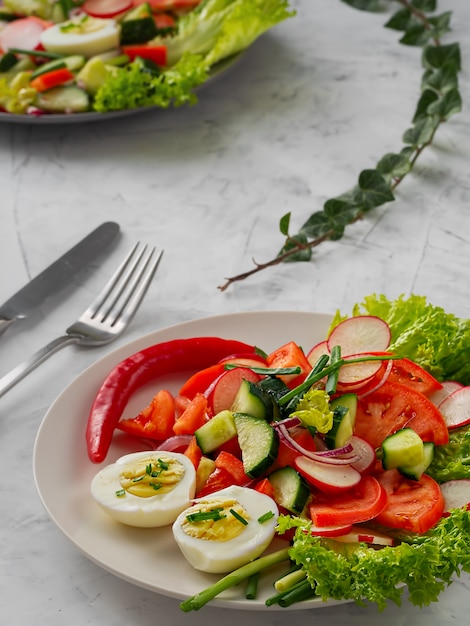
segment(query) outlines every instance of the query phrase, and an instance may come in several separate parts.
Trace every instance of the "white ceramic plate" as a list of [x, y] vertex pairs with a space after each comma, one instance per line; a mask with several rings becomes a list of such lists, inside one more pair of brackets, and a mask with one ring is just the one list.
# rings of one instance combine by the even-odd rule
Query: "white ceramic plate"
[[[103, 113], [93, 111], [81, 113], [69, 114], [52, 114], [34, 115], [18, 114], [0, 113], [0, 123], [11, 123], [33, 125], [60, 125], [93, 122], [101, 122], [131, 116], [142, 113], [151, 111], [155, 112], [159, 110], [163, 112], [164, 110], [157, 107], [143, 107], [139, 108], [127, 109]], [[221, 77], [239, 61], [244, 53], [239, 53], [224, 60], [213, 67], [207, 80], [194, 91], [197, 92]]]
[[[68, 386], [56, 400], [47, 413], [40, 427], [35, 444], [33, 466], [37, 489], [47, 512], [63, 533], [91, 560], [106, 570], [127, 581], [162, 594], [183, 600], [201, 591], [221, 576], [200, 573], [189, 566], [173, 540], [170, 528], [160, 529], [134, 529], [115, 522], [99, 509], [89, 493], [90, 480], [100, 468], [89, 461], [85, 443], [85, 428], [89, 408], [103, 379], [113, 367], [123, 359], [147, 346], [174, 339], [204, 336], [215, 336], [243, 341], [259, 347], [268, 352], [291, 340], [296, 341], [307, 350], [326, 336], [331, 317], [327, 315], [303, 312], [250, 312], [204, 318], [180, 324], [151, 333], [116, 350], [89, 367]], [[257, 600], [245, 600], [243, 588], [233, 589], [211, 602], [212, 605], [235, 609], [276, 610], [277, 606], [266, 608], [265, 599], [273, 594], [274, 573], [263, 578]], [[150, 399], [155, 391], [147, 387], [137, 392], [131, 400], [125, 412], [126, 417], [135, 415]], [[124, 436], [114, 442], [106, 460], [110, 463], [123, 454], [136, 449], [130, 447], [130, 439]], [[163, 377], [157, 384], [157, 389], [165, 386], [174, 391], [187, 378], [186, 374]], [[325, 606], [323, 602], [315, 599], [294, 605], [295, 610]]]

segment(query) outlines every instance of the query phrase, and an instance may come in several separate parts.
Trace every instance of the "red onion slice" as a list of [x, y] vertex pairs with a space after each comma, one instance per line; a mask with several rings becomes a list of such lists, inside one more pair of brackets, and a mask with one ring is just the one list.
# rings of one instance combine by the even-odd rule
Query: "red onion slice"
[[[340, 450], [339, 454], [345, 455], [345, 448], [349, 451], [348, 446], [335, 450], [327, 450], [320, 452], [313, 452], [304, 448], [303, 446], [299, 445], [289, 433], [287, 427], [282, 423], [278, 423], [276, 427], [282, 440], [292, 449], [313, 460], [320, 462], [338, 465], [350, 465], [360, 460], [360, 456], [356, 454], [348, 456], [337, 456], [337, 450]], [[350, 449], [352, 450], [352, 445]]]
[[186, 448], [189, 444], [192, 438], [192, 435], [175, 435], [167, 439], [158, 445], [155, 449], [165, 451], [175, 451], [182, 448]]

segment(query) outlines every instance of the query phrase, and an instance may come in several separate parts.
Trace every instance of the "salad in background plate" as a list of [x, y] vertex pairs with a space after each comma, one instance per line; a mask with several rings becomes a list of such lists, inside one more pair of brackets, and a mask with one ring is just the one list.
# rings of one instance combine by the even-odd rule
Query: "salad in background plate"
[[35, 116], [55, 114], [103, 113], [148, 107], [166, 108], [196, 102], [195, 89], [204, 83], [231, 59], [245, 50], [263, 33], [294, 14], [286, 0], [3, 0], [0, 11], [0, 107], [3, 113]]

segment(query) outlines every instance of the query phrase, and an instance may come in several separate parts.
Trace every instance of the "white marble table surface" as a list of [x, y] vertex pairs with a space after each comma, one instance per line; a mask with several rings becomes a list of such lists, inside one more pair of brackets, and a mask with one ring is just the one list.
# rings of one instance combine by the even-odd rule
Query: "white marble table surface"
[[[397, 33], [382, 27], [387, 16], [361, 13], [336, 0], [298, 0], [298, 17], [281, 25], [258, 41], [234, 69], [201, 92], [197, 106], [81, 125], [31, 126], [0, 123], [0, 167], [2, 183], [0, 242], [0, 303], [102, 221], [115, 220], [121, 225], [121, 238], [99, 266], [80, 278], [65, 295], [27, 321], [19, 322], [0, 338], [0, 376], [63, 330], [91, 300], [129, 247], [138, 240], [166, 248], [158, 276], [131, 327], [114, 345], [92, 350], [68, 347], [0, 399], [0, 626], [101, 626], [147, 626], [224, 621], [225, 626], [275, 626], [291, 618], [284, 611], [233, 611], [212, 607], [187, 615], [180, 611], [178, 601], [140, 588], [107, 573], [84, 557], [48, 518], [35, 491], [32, 472], [32, 452], [38, 425], [55, 398], [82, 370], [114, 348], [157, 328], [209, 315], [254, 310], [347, 311], [368, 293], [418, 294], [462, 317], [470, 316], [469, 279], [470, 255], [470, 135], [468, 66], [470, 42], [470, 4], [461, 0], [440, 1], [440, 11], [453, 10], [453, 31], [445, 40], [461, 42], [464, 68], [459, 79], [465, 110], [438, 131], [434, 146], [423, 154], [414, 173], [398, 188], [396, 202], [372, 212], [337, 242], [319, 247], [313, 263], [287, 264], [269, 269], [222, 292], [217, 288], [225, 278], [251, 268], [253, 258], [260, 262], [271, 259], [282, 243], [277, 221], [289, 210], [297, 227], [328, 198], [350, 189], [362, 168], [373, 167], [383, 154], [400, 149], [402, 132], [409, 126], [418, 96], [421, 69], [418, 50], [399, 45]], [[470, 580], [464, 574], [430, 607], [419, 609], [405, 602], [401, 608], [391, 605], [379, 616], [377, 609], [348, 604], [295, 614], [296, 618], [332, 624], [402, 626], [469, 624]]]

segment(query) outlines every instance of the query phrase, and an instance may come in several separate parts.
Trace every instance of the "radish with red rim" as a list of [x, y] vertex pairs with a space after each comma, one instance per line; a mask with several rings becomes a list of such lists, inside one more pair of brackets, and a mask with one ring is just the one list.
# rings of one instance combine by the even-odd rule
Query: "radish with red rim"
[[438, 408], [445, 399], [455, 391], [461, 389], [464, 385], [457, 381], [443, 381], [441, 389], [438, 390], [429, 396], [430, 399]]
[[448, 429], [453, 429], [461, 427], [470, 423], [470, 386], [465, 386], [452, 393], [440, 403], [439, 407], [438, 407], [447, 425]]
[[391, 546], [395, 545], [395, 540], [390, 536], [373, 529], [363, 527], [356, 525], [352, 525], [349, 531], [342, 535], [335, 537], [335, 540], [345, 543], [366, 543], [371, 545], [384, 546]]
[[458, 480], [450, 480], [440, 485], [442, 494], [443, 494], [445, 503], [444, 508], [445, 512], [448, 512], [453, 509], [462, 507], [470, 509], [470, 479], [460, 479]]
[[321, 491], [325, 493], [336, 493], [348, 490], [357, 485], [361, 480], [361, 474], [350, 465], [338, 465], [326, 463], [312, 459], [303, 455], [299, 455], [294, 462], [297, 470], [308, 482], [316, 487]]
[[333, 346], [340, 346], [343, 357], [355, 354], [367, 352], [382, 352], [387, 350], [390, 344], [391, 334], [388, 324], [381, 318], [374, 316], [357, 316], [346, 319], [335, 327], [331, 332], [327, 340], [327, 345], [330, 352]]

